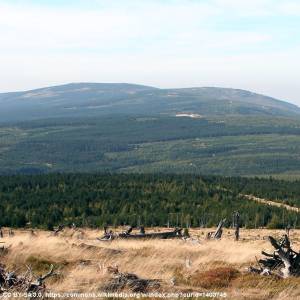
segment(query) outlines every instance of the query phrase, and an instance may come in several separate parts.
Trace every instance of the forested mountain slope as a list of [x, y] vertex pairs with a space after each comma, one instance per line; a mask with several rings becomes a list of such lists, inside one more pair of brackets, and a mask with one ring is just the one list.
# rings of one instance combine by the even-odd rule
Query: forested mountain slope
[[50, 87], [24, 92], [0, 94], [0, 174], [60, 172], [172, 173], [185, 173], [252, 176], [257, 175], [296, 177], [300, 175], [300, 111], [297, 106], [265, 96], [246, 91], [234, 89], [206, 87], [202, 88], [164, 89], [132, 84], [75, 83], [60, 86]]
[[299, 182], [283, 184], [279, 181], [272, 179], [265, 180], [184, 175], [115, 175], [107, 174], [103, 175], [91, 174], [50, 174], [48, 175], [26, 176], [12, 176], [0, 177], [0, 226], [8, 226], [23, 227], [29, 222], [32, 227], [38, 227], [51, 228], [55, 225], [62, 224], [68, 225], [74, 222], [79, 226], [128, 225], [137, 226], [141, 225], [150, 226], [196, 226], [214, 226], [223, 218], [227, 219], [226, 227], [231, 225], [233, 212], [240, 211], [242, 226], [253, 227], [267, 226], [271, 228], [283, 228], [287, 225], [300, 227], [300, 220], [298, 214], [285, 209], [257, 203], [240, 196], [239, 194], [245, 192], [256, 195], [258, 189], [258, 194], [269, 195], [271, 186], [278, 186], [277, 191], [271, 195], [278, 195], [278, 201], [294, 201], [297, 194], [299, 195]]
[[300, 172], [300, 123], [299, 119], [267, 117], [263, 116], [259, 117], [197, 118], [162, 116], [122, 116], [114, 115], [98, 118], [48, 119], [0, 126], [0, 174], [24, 173], [29, 174], [51, 172], [72, 172], [165, 173], [188, 173], [226, 175], [278, 175], [288, 177], [298, 176]]

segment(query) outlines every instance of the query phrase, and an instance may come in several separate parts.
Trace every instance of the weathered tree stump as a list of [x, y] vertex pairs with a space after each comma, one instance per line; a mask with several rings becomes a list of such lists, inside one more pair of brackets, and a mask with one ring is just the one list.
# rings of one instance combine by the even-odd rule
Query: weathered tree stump
[[300, 253], [296, 252], [291, 248], [290, 241], [287, 235], [284, 235], [282, 239], [278, 241], [270, 235], [268, 238], [271, 244], [275, 250], [273, 254], [266, 253], [265, 251], [262, 251], [262, 254], [267, 257], [258, 261], [260, 267], [259, 269], [252, 267], [248, 268], [250, 272], [258, 273], [262, 275], [274, 275], [279, 277], [286, 278], [292, 276], [300, 276]]
[[237, 241], [239, 240], [239, 236], [240, 222], [240, 216], [238, 212], [237, 211], [234, 215], [234, 219], [235, 233], [235, 240]]

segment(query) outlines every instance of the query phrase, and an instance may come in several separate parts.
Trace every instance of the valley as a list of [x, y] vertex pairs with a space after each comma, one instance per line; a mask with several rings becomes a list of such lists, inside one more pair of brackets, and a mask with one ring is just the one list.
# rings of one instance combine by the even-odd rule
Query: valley
[[246, 117], [221, 117], [199, 118], [163, 116], [110, 115], [97, 118], [56, 118], [5, 124], [0, 125], [0, 174], [16, 174], [20, 173], [29, 174], [53, 172], [82, 172], [151, 173], [155, 172], [166, 173], [185, 173], [222, 175], [257, 176], [275, 176], [288, 179], [297, 178], [300, 174], [300, 121], [296, 118], [256, 116]]

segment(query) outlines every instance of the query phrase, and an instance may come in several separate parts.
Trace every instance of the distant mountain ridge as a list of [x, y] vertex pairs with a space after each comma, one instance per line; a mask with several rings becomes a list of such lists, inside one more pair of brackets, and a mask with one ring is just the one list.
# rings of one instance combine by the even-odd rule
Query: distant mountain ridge
[[82, 117], [114, 114], [153, 115], [157, 114], [174, 115], [181, 113], [197, 114], [202, 116], [237, 115], [296, 116], [300, 115], [300, 108], [293, 104], [255, 93], [238, 89], [214, 87], [203, 87], [172, 89], [161, 89], [142, 85], [123, 83], [72, 83], [63, 85], [42, 88], [21, 92], [4, 93], [0, 94], [0, 121], [18, 121], [58, 117]]
[[74, 83], [50, 87], [21, 92], [0, 94], [0, 174], [29, 174], [53, 172], [89, 172], [206, 174], [234, 176], [273, 176], [300, 177], [300, 109], [295, 105], [266, 96], [243, 90], [226, 88], [212, 87], [173, 89], [162, 89], [140, 85], [117, 83]]

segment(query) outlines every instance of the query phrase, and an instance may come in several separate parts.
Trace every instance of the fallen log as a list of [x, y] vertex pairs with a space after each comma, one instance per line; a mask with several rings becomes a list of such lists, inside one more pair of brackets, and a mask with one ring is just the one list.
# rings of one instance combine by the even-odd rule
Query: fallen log
[[55, 236], [59, 234], [58, 233], [64, 230], [65, 226], [64, 225], [60, 225], [54, 230], [54, 234]]
[[175, 238], [179, 238], [183, 237], [182, 232], [182, 228], [176, 228], [172, 231], [164, 232], [144, 233], [141, 233], [133, 234], [125, 232], [118, 235], [119, 238], [126, 239], [164, 239]]
[[109, 232], [107, 226], [104, 226], [104, 235], [102, 237], [98, 238], [97, 239], [97, 240], [102, 241], [110, 241], [114, 239], [115, 237], [115, 235], [112, 230], [109, 230]]

